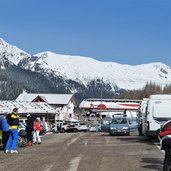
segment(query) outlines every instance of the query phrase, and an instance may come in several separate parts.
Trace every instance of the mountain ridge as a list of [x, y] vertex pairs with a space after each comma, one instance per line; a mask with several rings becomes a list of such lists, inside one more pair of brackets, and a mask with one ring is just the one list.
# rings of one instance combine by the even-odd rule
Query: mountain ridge
[[[0, 37], [0, 66], [2, 70], [10, 66], [14, 65], [22, 69], [16, 69], [15, 74], [19, 71], [24, 73], [28, 76], [27, 72], [31, 71], [31, 75], [39, 80], [41, 74], [45, 80], [47, 80], [49, 88], [45, 87], [49, 90], [43, 93], [61, 92], [59, 91], [64, 90], [63, 93], [74, 93], [80, 97], [81, 99], [91, 97], [99, 97], [102, 90], [103, 92], [103, 96], [108, 98], [121, 93], [128, 90], [140, 89], [144, 87], [147, 82], [152, 82], [162, 86], [162, 87], [167, 84], [171, 84], [171, 68], [165, 64], [160, 62], [137, 65], [134, 66], [126, 64], [121, 64], [113, 62], [105, 62], [96, 60], [90, 57], [76, 56], [57, 54], [53, 52], [47, 51], [32, 55], [18, 48], [7, 43], [2, 39]], [[35, 91], [31, 84], [29, 91]], [[53, 92], [50, 91], [49, 87], [53, 87]], [[24, 83], [23, 81], [18, 79], [15, 75], [18, 81]], [[46, 91], [44, 88], [42, 91]], [[34, 75], [37, 73], [38, 75]]]
[[[123, 89], [130, 90], [142, 88], [148, 82], [153, 82], [163, 86], [167, 84], [171, 83], [171, 71], [170, 67], [160, 62], [156, 63], [145, 64], [133, 66], [129, 65], [124, 65], [112, 62], [104, 62], [98, 61], [92, 58], [80, 57], [79, 56], [61, 55], [50, 52], [41, 53], [37, 54], [37, 58], [36, 62], [32, 63], [27, 60], [27, 65], [21, 65], [23, 68], [35, 71], [34, 65], [37, 64], [42, 69], [47, 72], [49, 72], [49, 69], [56, 74], [72, 80], [76, 80], [80, 83], [84, 84], [86, 86], [91, 80], [102, 79], [106, 83], [111, 84], [111, 86], [117, 86]], [[139, 81], [137, 84], [137, 80]]]

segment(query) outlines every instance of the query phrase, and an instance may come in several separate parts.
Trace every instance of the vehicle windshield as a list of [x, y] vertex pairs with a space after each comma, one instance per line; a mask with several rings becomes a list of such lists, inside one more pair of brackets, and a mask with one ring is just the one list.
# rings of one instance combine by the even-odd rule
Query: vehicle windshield
[[90, 127], [95, 127], [94, 123], [93, 125], [90, 125]]
[[25, 128], [25, 125], [21, 122], [19, 122], [19, 127], [24, 128]]
[[115, 118], [112, 120], [112, 124], [127, 124], [127, 119], [125, 118]]
[[79, 124], [81, 125], [85, 125], [87, 124], [81, 123]]

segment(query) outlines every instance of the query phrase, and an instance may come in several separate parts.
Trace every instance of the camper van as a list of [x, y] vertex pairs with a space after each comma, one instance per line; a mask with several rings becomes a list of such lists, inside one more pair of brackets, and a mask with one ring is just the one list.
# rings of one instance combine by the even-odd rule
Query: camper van
[[158, 94], [154, 95], [151, 95], [149, 98], [147, 105], [146, 112], [145, 116], [146, 122], [144, 125], [144, 129], [145, 135], [151, 138], [153, 137], [157, 137], [160, 129], [161, 125], [163, 125], [166, 121], [171, 120], [171, 95], [167, 94]]
[[147, 121], [146, 112], [147, 105], [149, 98], [143, 98], [143, 100], [141, 102], [140, 106], [138, 110], [138, 127], [141, 131], [142, 132], [138, 134], [142, 135], [145, 135], [147, 125]]

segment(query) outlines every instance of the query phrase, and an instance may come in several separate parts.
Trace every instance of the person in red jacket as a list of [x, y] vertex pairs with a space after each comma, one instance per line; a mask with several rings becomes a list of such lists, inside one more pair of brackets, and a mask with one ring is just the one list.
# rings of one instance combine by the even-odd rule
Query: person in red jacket
[[40, 118], [39, 119], [38, 117], [34, 123], [34, 132], [35, 130], [33, 138], [33, 143], [36, 144], [36, 143], [41, 144], [41, 139], [39, 133], [40, 135], [41, 123]]

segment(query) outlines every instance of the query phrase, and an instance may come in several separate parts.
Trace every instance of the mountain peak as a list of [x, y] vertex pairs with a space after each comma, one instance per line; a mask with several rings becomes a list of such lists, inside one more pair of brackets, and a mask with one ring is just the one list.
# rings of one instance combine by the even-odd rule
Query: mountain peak
[[0, 40], [0, 46], [4, 46], [7, 45], [7, 41], [6, 43], [1, 37]]
[[[4, 39], [0, 38], [0, 59], [2, 57], [4, 57], [14, 64], [17, 65], [18, 65], [19, 62], [23, 59], [31, 56], [31, 55], [22, 50], [15, 46], [8, 44]], [[1, 56], [1, 54], [2, 54], [4, 55]]]

